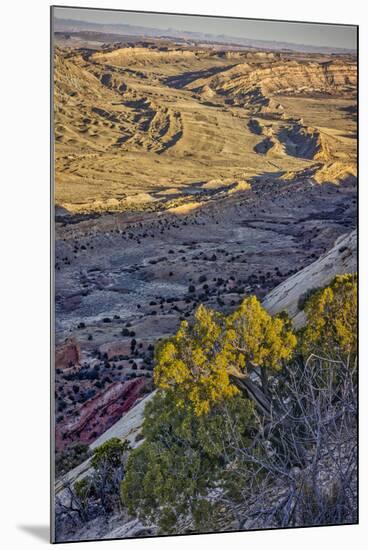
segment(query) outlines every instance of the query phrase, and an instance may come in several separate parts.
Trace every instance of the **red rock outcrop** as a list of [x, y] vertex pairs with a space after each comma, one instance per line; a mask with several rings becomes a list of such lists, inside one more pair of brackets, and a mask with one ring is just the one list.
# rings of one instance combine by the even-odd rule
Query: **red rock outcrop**
[[75, 338], [67, 338], [64, 343], [56, 347], [55, 354], [55, 368], [65, 369], [70, 368], [74, 366], [79, 364], [80, 360], [80, 348], [78, 343]]
[[56, 450], [62, 450], [74, 443], [79, 442], [88, 444], [92, 442], [109, 428], [125, 413], [131, 408], [140, 394], [145, 384], [145, 378], [139, 378], [124, 382], [116, 382], [112, 384], [104, 391], [97, 396], [84, 403], [79, 409], [77, 413], [77, 418], [58, 424], [55, 435], [56, 439]]

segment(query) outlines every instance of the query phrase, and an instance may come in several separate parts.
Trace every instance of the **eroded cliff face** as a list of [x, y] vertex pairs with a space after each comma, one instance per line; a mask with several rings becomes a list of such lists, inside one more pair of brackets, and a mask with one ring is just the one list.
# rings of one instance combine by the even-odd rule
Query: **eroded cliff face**
[[269, 105], [272, 96], [286, 94], [350, 94], [355, 92], [357, 77], [357, 64], [340, 61], [333, 61], [317, 63], [313, 62], [309, 63], [293, 61], [291, 62], [278, 62], [259, 66], [248, 63], [242, 63], [222, 72], [216, 76], [205, 79], [198, 85], [198, 80], [190, 84], [188, 88], [198, 92], [208, 93], [208, 88], [220, 95], [226, 95], [238, 104], [247, 105]]

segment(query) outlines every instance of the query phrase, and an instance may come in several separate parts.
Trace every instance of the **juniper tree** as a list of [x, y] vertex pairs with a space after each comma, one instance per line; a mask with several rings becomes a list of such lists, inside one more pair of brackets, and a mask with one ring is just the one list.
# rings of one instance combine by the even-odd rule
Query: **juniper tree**
[[280, 316], [272, 317], [261, 305], [255, 296], [245, 299], [236, 311], [227, 317], [202, 305], [197, 308], [192, 325], [183, 320], [177, 333], [172, 337], [162, 341], [156, 348], [154, 378], [155, 384], [162, 389], [175, 388], [175, 398], [179, 406], [190, 404], [198, 415], [207, 413], [213, 405], [224, 398], [236, 395], [239, 391], [231, 380], [244, 378], [252, 371], [260, 371], [264, 389], [267, 390], [268, 370], [279, 371], [282, 367], [283, 361], [290, 358], [296, 345], [296, 338], [291, 329], [288, 320]]

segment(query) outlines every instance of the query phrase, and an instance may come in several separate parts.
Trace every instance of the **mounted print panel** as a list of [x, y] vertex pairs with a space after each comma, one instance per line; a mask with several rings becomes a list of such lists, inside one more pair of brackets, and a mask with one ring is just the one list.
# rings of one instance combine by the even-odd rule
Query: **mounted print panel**
[[54, 208], [53, 225], [52, 506], [53, 542], [79, 541], [349, 524], [357, 523], [357, 26], [77, 8], [54, 7], [51, 14], [52, 50], [52, 175]]

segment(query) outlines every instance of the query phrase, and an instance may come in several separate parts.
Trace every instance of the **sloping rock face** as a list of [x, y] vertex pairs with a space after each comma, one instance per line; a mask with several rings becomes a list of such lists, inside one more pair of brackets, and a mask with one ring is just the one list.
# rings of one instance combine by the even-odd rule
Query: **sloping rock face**
[[69, 338], [62, 344], [56, 347], [55, 358], [55, 367], [64, 370], [73, 367], [79, 364], [80, 360], [80, 348], [78, 343], [75, 338]]
[[[111, 72], [102, 73], [93, 66], [96, 75], [85, 70], [83, 59], [75, 58], [71, 61], [56, 54], [55, 59], [55, 139], [58, 144], [71, 145], [77, 137], [82, 147], [86, 147], [91, 151], [100, 151], [101, 147], [98, 143], [103, 138], [107, 149], [114, 152], [119, 149], [155, 151], [161, 153], [173, 146], [182, 137], [183, 126], [180, 112], [172, 109], [128, 87], [120, 73], [116, 74], [114, 67], [110, 67]], [[121, 55], [126, 55], [126, 48], [122, 54], [120, 50], [104, 54], [97, 54], [99, 60], [103, 60], [107, 63], [110, 58], [117, 63], [126, 63], [125, 56], [119, 61]], [[128, 53], [135, 59], [144, 59], [140, 53], [133, 50]], [[118, 208], [122, 204], [113, 197], [113, 203], [107, 206]], [[109, 126], [110, 132], [101, 131], [101, 127]], [[180, 56], [192, 52], [178, 52]], [[116, 101], [118, 97], [120, 101], [118, 107]], [[68, 109], [64, 109], [64, 104], [68, 104]]]
[[56, 450], [62, 450], [71, 444], [77, 442], [89, 444], [109, 428], [131, 408], [139, 396], [145, 385], [145, 378], [138, 378], [127, 382], [119, 382], [111, 384], [106, 390], [87, 402], [81, 406], [77, 412], [77, 418], [67, 422], [58, 424], [56, 431]]
[[337, 239], [333, 248], [314, 262], [286, 280], [269, 293], [263, 302], [263, 305], [272, 315], [284, 310], [290, 315], [296, 328], [300, 328], [303, 324], [305, 320], [304, 312], [300, 311], [298, 305], [299, 299], [309, 291], [315, 288], [326, 286], [337, 274], [352, 273], [357, 270], [357, 235], [355, 230], [349, 234], [343, 235]]
[[264, 128], [259, 132], [260, 125], [258, 126], [253, 122], [250, 128], [253, 133], [262, 134], [267, 136], [254, 147], [254, 151], [259, 154], [266, 154], [270, 153], [278, 155], [285, 155], [312, 160], [316, 160], [320, 162], [328, 162], [332, 157], [329, 142], [330, 138], [323, 134], [318, 129], [306, 126], [297, 121], [286, 125], [282, 125], [276, 135], [273, 135], [273, 128]]

